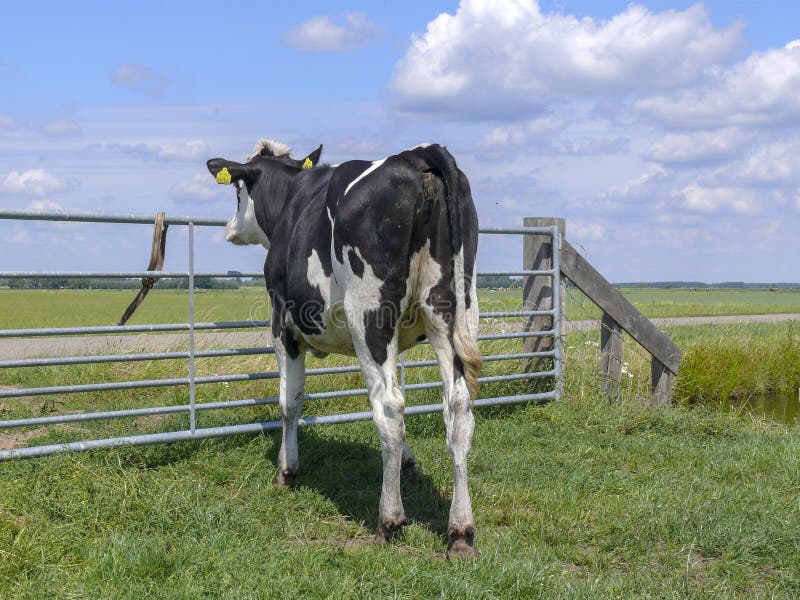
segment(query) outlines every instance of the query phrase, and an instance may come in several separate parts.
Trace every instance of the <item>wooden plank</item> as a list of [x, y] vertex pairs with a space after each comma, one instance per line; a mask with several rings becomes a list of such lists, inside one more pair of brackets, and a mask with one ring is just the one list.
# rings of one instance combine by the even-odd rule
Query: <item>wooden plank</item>
[[605, 312], [601, 319], [600, 342], [601, 362], [600, 371], [603, 376], [603, 390], [608, 400], [615, 401], [619, 399], [623, 351], [622, 340], [622, 328]]
[[[549, 235], [524, 235], [523, 240], [523, 270], [547, 270], [553, 268], [553, 238]], [[552, 279], [546, 276], [528, 276], [524, 278], [523, 291], [523, 310], [552, 310]], [[523, 222], [524, 227], [544, 227], [557, 225], [563, 238], [565, 226], [564, 218], [526, 217]], [[523, 352], [536, 352], [550, 350], [553, 346], [553, 339], [549, 337], [525, 338]], [[552, 316], [540, 316], [528, 317], [524, 327], [525, 331], [538, 331], [552, 329]], [[525, 367], [526, 372], [538, 371], [549, 367], [550, 359], [531, 359]], [[565, 294], [561, 293], [562, 313]], [[561, 335], [563, 336], [563, 318]]]
[[681, 351], [671, 340], [643, 315], [584, 258], [564, 239], [562, 246], [561, 271], [605, 313], [673, 374], [678, 374]]
[[671, 399], [672, 385], [671, 374], [663, 364], [654, 357], [651, 358], [651, 379], [652, 389], [651, 404], [655, 406], [671, 406]]

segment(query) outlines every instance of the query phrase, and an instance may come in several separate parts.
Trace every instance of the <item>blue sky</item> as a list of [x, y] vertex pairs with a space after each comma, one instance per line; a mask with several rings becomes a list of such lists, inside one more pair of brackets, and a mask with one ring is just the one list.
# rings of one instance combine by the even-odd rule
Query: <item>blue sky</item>
[[[627, 2], [503, 0], [464, 0], [457, 2], [152, 3], [18, 3], [5, 7], [0, 29], [0, 207], [231, 216], [236, 203], [231, 188], [215, 185], [203, 165], [212, 156], [241, 159], [261, 136], [284, 141], [302, 155], [323, 142], [325, 161], [382, 157], [424, 141], [446, 144], [469, 177], [483, 225], [518, 225], [524, 216], [560, 216], [567, 219], [567, 235], [610, 280], [800, 281], [800, 241], [800, 40], [800, 5], [792, 1]], [[147, 227], [0, 223], [0, 269], [141, 269], [147, 263], [150, 233]], [[205, 270], [261, 270], [264, 250], [226, 245], [218, 229], [198, 232], [198, 268]], [[521, 251], [518, 240], [486, 239], [479, 256], [482, 269], [516, 268]], [[171, 231], [166, 268], [184, 268], [185, 229]]]

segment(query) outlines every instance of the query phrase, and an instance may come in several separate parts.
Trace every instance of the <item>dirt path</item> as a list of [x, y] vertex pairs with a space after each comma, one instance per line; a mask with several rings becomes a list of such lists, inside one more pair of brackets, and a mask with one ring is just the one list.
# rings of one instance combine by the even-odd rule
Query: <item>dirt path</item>
[[[73, 336], [58, 338], [21, 338], [0, 340], [0, 360], [55, 356], [92, 355], [183, 350], [188, 347], [188, 334], [163, 334], [147, 334], [116, 336]], [[651, 319], [658, 328], [699, 325], [747, 323], [770, 323], [800, 321], [800, 314], [788, 314], [658, 318]], [[206, 332], [196, 334], [196, 349], [216, 348], [245, 348], [271, 345], [271, 336], [267, 330], [253, 331]], [[598, 328], [600, 323], [596, 320], [568, 321], [567, 331], [585, 331]], [[492, 329], [499, 330], [500, 324], [495, 322]]]

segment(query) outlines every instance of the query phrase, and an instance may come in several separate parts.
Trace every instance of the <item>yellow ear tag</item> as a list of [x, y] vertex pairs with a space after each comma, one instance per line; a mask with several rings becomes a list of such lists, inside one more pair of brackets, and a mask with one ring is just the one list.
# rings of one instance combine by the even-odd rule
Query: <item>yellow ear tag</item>
[[311, 159], [307, 157], [304, 162], [302, 166], [303, 169], [311, 169], [313, 166]]
[[226, 166], [216, 174], [216, 180], [218, 184], [231, 184], [231, 175]]

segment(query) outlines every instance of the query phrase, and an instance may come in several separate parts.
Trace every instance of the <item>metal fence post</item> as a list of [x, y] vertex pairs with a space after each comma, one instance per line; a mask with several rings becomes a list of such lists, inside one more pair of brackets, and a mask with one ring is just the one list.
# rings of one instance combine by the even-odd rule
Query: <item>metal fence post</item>
[[[553, 236], [548, 234], [528, 235], [523, 236], [523, 270], [549, 270], [553, 268]], [[524, 278], [523, 297], [523, 310], [547, 311], [553, 309], [553, 278], [542, 276], [528, 276]], [[562, 239], [565, 231], [565, 220], [560, 218], [526, 217], [523, 222], [524, 227], [549, 227], [556, 226]], [[554, 321], [551, 315], [537, 315], [528, 318], [523, 326], [525, 331], [539, 331], [552, 329]], [[533, 337], [525, 339], [524, 352], [533, 352], [546, 351], [553, 348], [553, 339], [546, 337]], [[541, 359], [533, 359], [526, 364], [525, 372], [540, 370], [544, 367]], [[565, 313], [565, 294], [559, 294], [561, 314]], [[564, 335], [563, 323], [559, 335]]]
[[189, 252], [188, 259], [189, 273], [188, 284], [189, 322], [189, 373], [190, 429], [193, 435], [196, 429], [195, 377], [195, 335], [194, 327], [195, 323], [194, 290], [194, 227], [192, 222], [188, 222], [188, 242]]

